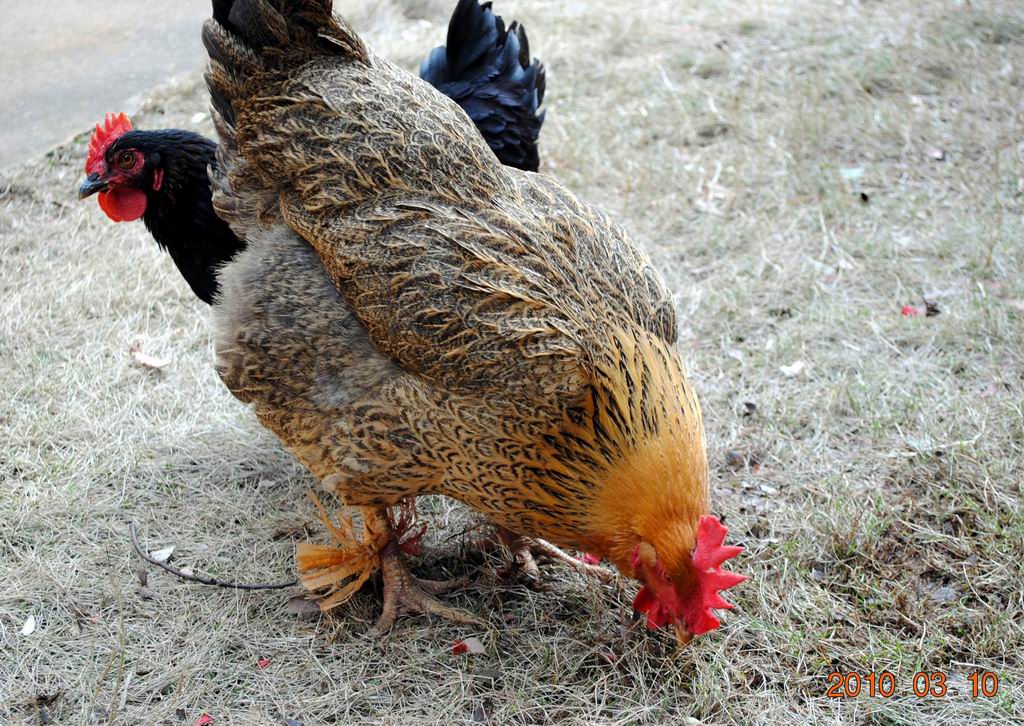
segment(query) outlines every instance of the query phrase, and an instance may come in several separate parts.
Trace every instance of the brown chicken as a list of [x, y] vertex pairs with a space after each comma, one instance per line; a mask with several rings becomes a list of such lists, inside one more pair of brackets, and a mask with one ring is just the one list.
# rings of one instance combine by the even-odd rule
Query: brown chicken
[[385, 630], [400, 612], [426, 612], [466, 621], [470, 617], [435, 600], [444, 584], [419, 582], [407, 570], [388, 508], [421, 495], [441, 494], [461, 500], [509, 532], [595, 553], [644, 584], [635, 603], [652, 627], [671, 625], [683, 641], [719, 625], [711, 609], [731, 607], [717, 592], [746, 579], [719, 566], [741, 548], [722, 546], [726, 529], [708, 514], [708, 470], [700, 408], [676, 350], [676, 321], [671, 295], [649, 261], [618, 226], [549, 178], [501, 166], [463, 111], [433, 88], [371, 52], [344, 21], [332, 17], [330, 0], [218, 0], [203, 35], [212, 60], [207, 74], [220, 144], [214, 182], [214, 207], [248, 245], [222, 272], [223, 293], [216, 305], [218, 367], [225, 383], [328, 489], [362, 511], [365, 531], [360, 542], [348, 521], [330, 527], [341, 548], [306, 545], [297, 553], [307, 587], [328, 590], [323, 609], [344, 602], [379, 568], [384, 576], [384, 610], [376, 629]]

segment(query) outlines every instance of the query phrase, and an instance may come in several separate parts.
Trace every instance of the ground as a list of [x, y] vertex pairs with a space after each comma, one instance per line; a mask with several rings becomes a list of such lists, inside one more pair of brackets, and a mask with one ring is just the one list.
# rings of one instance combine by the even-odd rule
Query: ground
[[48, 0], [44, 2], [25, 2], [21, 0], [0, 0], [0, 67], [5, 69], [4, 83], [0, 87], [0, 169], [6, 169], [42, 153], [95, 122], [108, 106], [120, 106], [127, 112], [134, 112], [144, 94], [169, 77], [194, 72], [206, 56], [197, 29], [209, 14], [210, 0], [133, 0], [114, 4], [109, 0]]
[[[548, 3], [502, 0], [497, 10], [524, 22], [550, 73], [543, 170], [627, 224], [678, 293], [681, 348], [705, 407], [716, 509], [746, 549], [734, 566], [749, 575], [721, 629], [679, 651], [666, 635], [629, 631], [630, 586], [590, 583], [552, 565], [543, 592], [481, 580], [451, 601], [489, 621], [484, 630], [408, 618], [381, 640], [364, 639], [379, 603], [372, 588], [330, 617], [296, 613], [286, 603], [298, 592], [242, 593], [187, 584], [151, 567], [143, 587], [127, 529], [134, 521], [150, 551], [174, 545], [173, 563], [224, 578], [271, 582], [290, 576], [294, 542], [324, 536], [304, 493], [312, 481], [220, 384], [212, 367], [210, 317], [139, 224], [114, 226], [89, 202], [76, 201], [85, 136], [0, 179], [0, 362], [6, 394], [0, 402], [0, 554], [0, 722], [37, 724], [44, 714], [58, 723], [191, 724], [207, 712], [219, 723], [680, 723], [1010, 723], [1024, 718], [1022, 458], [1024, 454], [1024, 177], [1024, 8], [1005, 1], [747, 2], [740, 0]], [[449, 0], [368, 3], [337, 3], [377, 48], [409, 67], [442, 38]], [[475, 573], [465, 551], [476, 521], [451, 502], [432, 500], [420, 571], [430, 575]], [[194, 79], [156, 93], [135, 120], [142, 127], [207, 125], [202, 86]], [[828, 675], [835, 672], [893, 672], [896, 696], [830, 699]], [[947, 696], [915, 697], [914, 673], [945, 673]], [[999, 675], [998, 695], [972, 699], [967, 677], [986, 669]], [[171, 362], [160, 371], [141, 366], [128, 352], [134, 344]], [[456, 656], [452, 644], [478, 636], [486, 653]]]

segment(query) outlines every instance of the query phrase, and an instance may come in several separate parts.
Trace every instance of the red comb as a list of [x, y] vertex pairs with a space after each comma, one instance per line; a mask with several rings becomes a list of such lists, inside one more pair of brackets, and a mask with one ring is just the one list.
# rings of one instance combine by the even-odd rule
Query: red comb
[[[712, 613], [713, 609], [731, 609], [735, 607], [718, 593], [746, 581], [747, 576], [721, 569], [722, 564], [742, 551], [744, 547], [723, 545], [728, 530], [713, 515], [705, 515], [699, 520], [696, 544], [691, 557], [692, 567], [698, 581], [697, 591], [683, 600], [679, 599], [674, 591], [656, 593], [649, 584], [642, 587], [634, 600], [633, 607], [637, 613], [647, 613], [647, 626], [652, 629], [666, 625], [676, 617], [682, 616], [691, 635], [700, 635], [718, 627], [721, 623]], [[634, 554], [634, 568], [638, 559]]]
[[125, 133], [132, 130], [132, 126], [127, 116], [123, 113], [117, 114], [107, 113], [102, 126], [97, 124], [89, 144], [85, 170], [87, 174], [100, 173], [104, 171], [102, 164], [107, 150], [114, 141]]
[[735, 606], [720, 596], [719, 591], [731, 588], [747, 580], [747, 576], [721, 569], [722, 563], [744, 551], [742, 546], [725, 546], [723, 542], [729, 530], [713, 515], [704, 515], [699, 522], [696, 546], [692, 555], [693, 566], [699, 580], [699, 592], [686, 606], [686, 617], [691, 634], [698, 635], [718, 627], [721, 623], [712, 613], [712, 609], [731, 609]]

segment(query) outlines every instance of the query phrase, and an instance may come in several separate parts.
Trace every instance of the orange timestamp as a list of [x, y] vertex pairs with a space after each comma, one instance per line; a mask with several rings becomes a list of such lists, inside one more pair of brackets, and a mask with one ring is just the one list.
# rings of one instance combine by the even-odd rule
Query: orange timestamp
[[[837, 671], [829, 673], [827, 681], [830, 685], [825, 695], [830, 698], [855, 698], [863, 694], [870, 697], [890, 698], [897, 694], [899, 689], [896, 675], [889, 671], [862, 673], [853, 672], [841, 673]], [[910, 683], [911, 693], [920, 698], [943, 698], [957, 693], [959, 689], [955, 686], [950, 685], [946, 674], [941, 672], [918, 671], [914, 673]], [[999, 684], [998, 674], [990, 671], [976, 671], [967, 676], [968, 691], [973, 699], [994, 697], [998, 694]]]

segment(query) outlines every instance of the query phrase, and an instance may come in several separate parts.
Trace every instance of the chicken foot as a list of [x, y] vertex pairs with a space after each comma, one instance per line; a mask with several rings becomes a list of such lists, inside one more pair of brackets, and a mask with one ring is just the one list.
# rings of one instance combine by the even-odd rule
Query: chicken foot
[[[350, 517], [342, 517], [335, 525], [317, 499], [313, 497], [325, 524], [339, 546], [300, 545], [298, 557], [300, 580], [307, 589], [331, 588], [326, 598], [320, 601], [321, 610], [326, 611], [347, 601], [377, 570], [381, 571], [383, 582], [383, 612], [368, 635], [380, 635], [391, 627], [399, 615], [406, 614], [435, 615], [455, 622], [483, 625], [482, 621], [463, 611], [444, 604], [434, 597], [465, 585], [466, 579], [438, 581], [420, 579], [411, 574], [406, 563], [401, 539], [405, 532], [397, 530], [387, 507], [362, 506], [363, 532], [361, 540], [355, 536]], [[398, 521], [408, 524], [410, 520], [401, 516]]]
[[561, 562], [583, 575], [594, 576], [606, 581], [613, 579], [615, 574], [598, 566], [589, 564], [569, 554], [546, 540], [519, 535], [503, 527], [495, 526], [495, 539], [481, 543], [486, 547], [490, 545], [499, 545], [509, 550], [512, 554], [513, 559], [510, 565], [498, 571], [498, 575], [504, 579], [522, 578], [533, 587], [540, 583], [540, 572], [536, 557], [543, 557]]
[[426, 580], [416, 577], [410, 571], [385, 507], [362, 507], [363, 519], [367, 534], [384, 543], [379, 551], [380, 565], [383, 581], [383, 610], [377, 622], [370, 631], [369, 635], [379, 635], [390, 629], [399, 615], [408, 614], [434, 615], [458, 623], [484, 625], [482, 621], [468, 613], [440, 602], [435, 596], [444, 594], [465, 585], [466, 581], [461, 578], [442, 581]]

